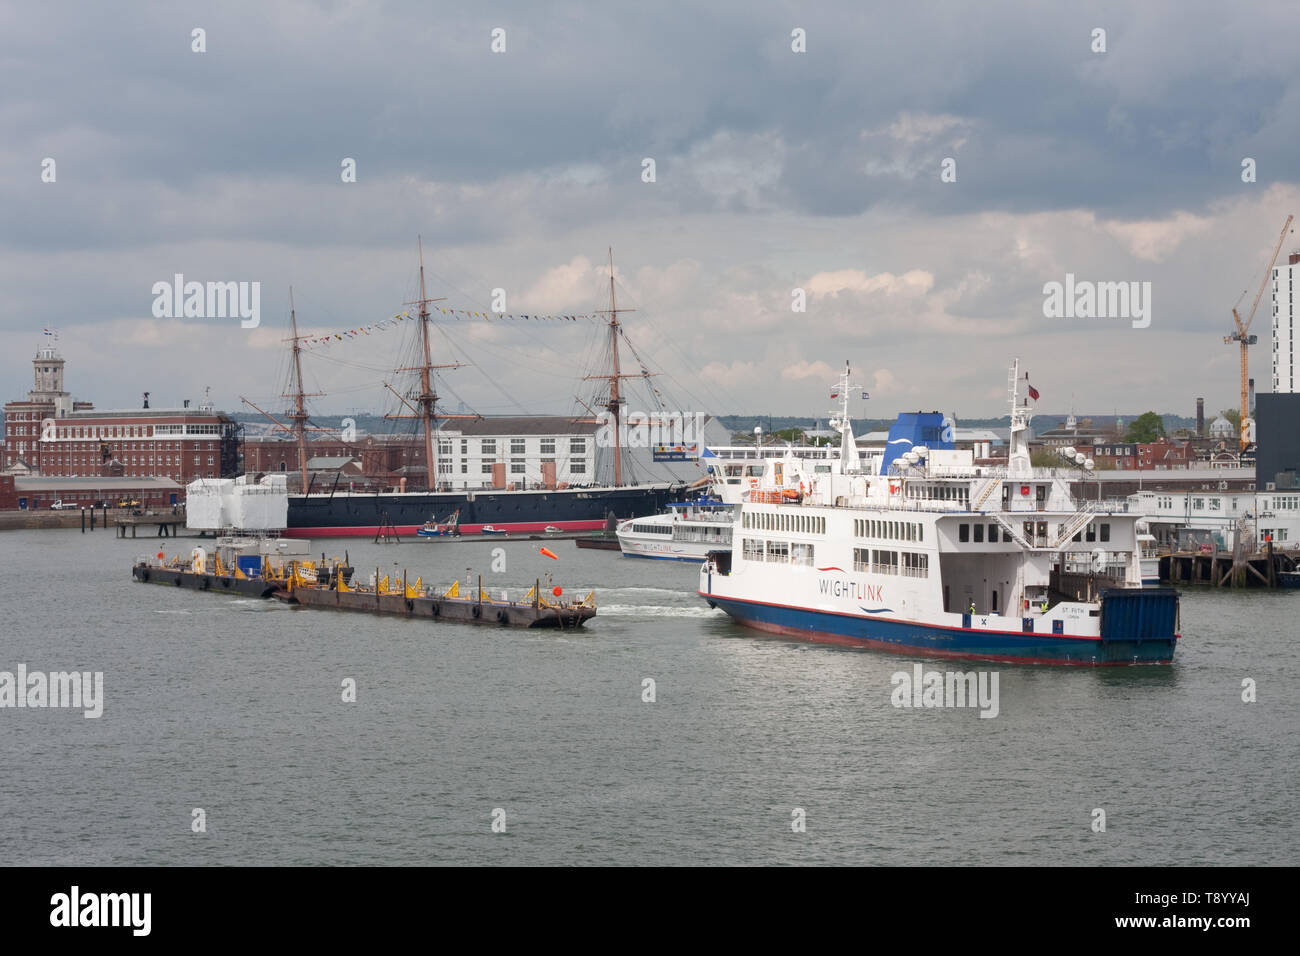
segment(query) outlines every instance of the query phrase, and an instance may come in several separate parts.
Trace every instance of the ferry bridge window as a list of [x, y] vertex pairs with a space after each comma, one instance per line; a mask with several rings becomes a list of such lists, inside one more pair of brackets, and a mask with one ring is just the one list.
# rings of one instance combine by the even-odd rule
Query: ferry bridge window
[[767, 561], [784, 563], [789, 561], [789, 546], [787, 542], [779, 541], [767, 541]]
[[763, 561], [763, 541], [760, 539], [753, 539], [745, 538], [743, 541], [743, 555], [746, 560], [759, 561]]
[[969, 542], [969, 530], [970, 526], [965, 523], [959, 524], [959, 542]]
[[976, 524], [974, 527], [974, 542], [979, 543], [983, 543], [984, 535], [984, 525], [980, 524]]
[[898, 574], [898, 552], [887, 550], [872, 550], [872, 563], [876, 573], [894, 575]]
[[859, 548], [855, 548], [853, 552], [854, 556], [854, 571], [865, 572], [870, 571], [869, 564], [869, 554], [868, 549]]
[[1086, 531], [1085, 540], [1088, 542], [1092, 542], [1096, 541], [1096, 527], [1092, 524], [1088, 524]]
[[999, 539], [998, 525], [994, 524], [988, 524], [988, 541], [991, 543], [997, 543]]
[[812, 544], [798, 543], [791, 544], [791, 563], [796, 565], [807, 566], [813, 566], [814, 562], [814, 548]]
[[1110, 542], [1110, 527], [1109, 523], [1100, 523], [1100, 542]]

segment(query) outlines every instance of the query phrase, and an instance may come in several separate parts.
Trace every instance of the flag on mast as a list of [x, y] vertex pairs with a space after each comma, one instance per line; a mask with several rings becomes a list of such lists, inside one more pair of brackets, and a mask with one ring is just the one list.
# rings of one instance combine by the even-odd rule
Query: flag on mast
[[1032, 386], [1033, 385], [1028, 385], [1028, 393], [1031, 398], [1036, 401], [1040, 398], [1040, 394], [1037, 389]]

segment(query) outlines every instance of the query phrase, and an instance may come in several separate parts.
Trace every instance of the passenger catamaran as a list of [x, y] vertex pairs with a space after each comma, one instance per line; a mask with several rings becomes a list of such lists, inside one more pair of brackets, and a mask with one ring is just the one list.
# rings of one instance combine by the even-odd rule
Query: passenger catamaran
[[1008, 464], [1004, 467], [975, 466], [973, 451], [955, 449], [939, 413], [903, 413], [891, 430], [885, 452], [862, 461], [849, 420], [850, 377], [847, 364], [834, 394], [843, 402], [832, 425], [842, 435], [838, 460], [802, 459], [793, 453], [765, 460], [761, 475], [746, 477], [731, 549], [711, 552], [701, 568], [699, 595], [746, 626], [798, 638], [909, 653], [1016, 663], [1096, 665], [1171, 662], [1178, 637], [1178, 597], [1172, 589], [1143, 588], [1137, 514], [1126, 512], [1126, 502], [1074, 502], [1067, 474], [1031, 466], [1027, 442], [1031, 414], [1016, 361], [1007, 373], [1011, 418]]

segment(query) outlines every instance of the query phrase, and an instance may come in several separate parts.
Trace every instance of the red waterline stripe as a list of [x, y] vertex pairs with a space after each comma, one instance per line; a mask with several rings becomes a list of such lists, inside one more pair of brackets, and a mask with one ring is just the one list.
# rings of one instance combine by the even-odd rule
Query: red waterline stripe
[[[1026, 656], [1011, 656], [983, 654], [973, 651], [952, 651], [920, 646], [879, 641], [869, 638], [854, 638], [817, 631], [811, 631], [747, 619], [741, 619], [736, 622], [755, 630], [802, 639], [811, 642], [850, 647], [863, 647], [902, 655], [1003, 663], [1093, 667], [1106, 666], [1136, 666], [1132, 661], [1097, 661], [1067, 660]], [[1170, 663], [1171, 659], [1166, 659], [1140, 662], [1160, 665]], [[1062, 635], [1046, 635], [1058, 637]]]
[[[940, 625], [909, 619], [887, 618], [872, 618], [846, 612], [831, 611], [814, 608], [710, 594], [697, 590], [697, 594], [705, 599], [714, 598], [720, 601], [729, 601], [740, 604], [760, 605], [809, 613], [834, 615], [859, 620], [878, 620], [888, 623], [908, 624], [933, 630], [960, 631], [976, 634], [1043, 637], [1071, 639], [1089, 641], [1099, 641], [1100, 637], [1062, 633], [1033, 632], [971, 628], [965, 628], [955, 625]], [[1180, 635], [1175, 634], [1173, 638], [1178, 639]], [[973, 617], [986, 616], [977, 614]]]
[[[604, 529], [604, 521], [599, 519], [575, 521], [493, 523], [493, 527], [513, 533], [543, 533], [548, 525], [558, 528], [562, 531], [591, 531]], [[380, 530], [379, 526], [336, 526], [332, 527], [310, 527], [285, 529], [281, 534], [286, 537], [305, 538], [360, 537], [374, 537]], [[414, 536], [423, 525], [404, 525], [395, 527], [399, 535]], [[460, 524], [462, 534], [480, 534], [484, 524]]]

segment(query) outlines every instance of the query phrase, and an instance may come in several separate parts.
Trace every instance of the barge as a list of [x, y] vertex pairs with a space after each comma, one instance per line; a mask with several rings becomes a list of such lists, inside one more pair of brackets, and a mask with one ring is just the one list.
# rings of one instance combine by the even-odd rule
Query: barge
[[596, 614], [594, 592], [590, 592], [580, 601], [562, 601], [562, 588], [552, 587], [552, 600], [544, 596], [542, 583], [539, 578], [520, 601], [494, 600], [482, 587], [481, 577], [468, 594], [462, 594], [459, 580], [443, 592], [426, 588], [419, 577], [412, 585], [404, 577], [391, 583], [389, 576], [380, 577], [376, 568], [373, 584], [366, 586], [351, 584], [340, 575], [321, 575], [312, 568], [293, 568], [284, 589], [274, 592], [276, 598], [290, 604], [306, 607], [427, 618], [436, 620], [537, 629], [542, 628], [572, 629], [581, 627]]

